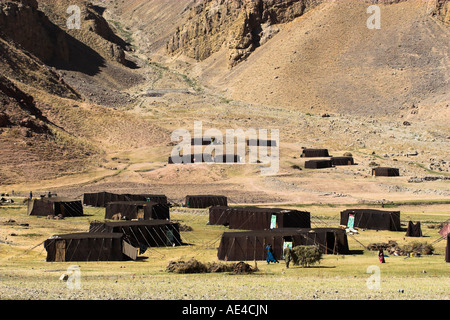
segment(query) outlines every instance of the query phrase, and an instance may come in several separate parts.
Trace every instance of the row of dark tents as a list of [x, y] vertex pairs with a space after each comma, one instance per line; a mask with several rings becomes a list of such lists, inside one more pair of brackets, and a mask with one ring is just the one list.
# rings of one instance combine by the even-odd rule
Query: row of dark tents
[[[175, 158], [171, 156], [168, 160], [168, 164], [176, 164], [207, 163], [212, 163], [229, 164], [242, 163], [243, 161], [242, 156], [235, 154], [217, 154], [213, 155], [209, 153], [201, 153], [199, 154], [191, 153], [189, 154], [180, 154]], [[191, 146], [196, 146], [217, 145], [222, 144], [224, 142], [215, 140], [213, 137], [204, 137], [200, 138], [191, 138]], [[276, 140], [252, 139], [246, 140], [246, 145], [250, 147], [256, 146], [261, 147], [276, 147], [277, 145]]]
[[[85, 193], [82, 200], [51, 198], [33, 199], [28, 201], [29, 205], [29, 214], [36, 215], [48, 215], [49, 211], [44, 209], [46, 204], [53, 204], [53, 208], [67, 206], [71, 208], [76, 207], [78, 215], [83, 215], [83, 205], [87, 206], [105, 208], [105, 221], [101, 222], [97, 221], [91, 222], [88, 231], [84, 232], [59, 235], [55, 235], [44, 241], [44, 246], [47, 252], [47, 261], [54, 262], [85, 261], [113, 261], [136, 260], [139, 254], [144, 252], [149, 248], [154, 247], [182, 245], [179, 224], [170, 221], [170, 207], [166, 195], [142, 194], [118, 194], [107, 192]], [[69, 210], [64, 210], [63, 216], [76, 216], [67, 214]], [[54, 214], [60, 214], [62, 210], [53, 210]]]
[[[238, 231], [224, 232], [222, 236], [218, 251], [219, 260], [235, 261], [264, 260], [267, 253], [265, 249], [268, 244], [272, 245], [275, 258], [283, 259], [283, 249], [287, 244], [291, 246], [306, 245], [314, 245], [324, 254], [350, 254], [347, 238], [347, 227], [374, 230], [403, 231], [400, 221], [400, 211], [364, 209], [351, 209], [343, 210], [340, 214], [340, 228], [311, 228], [310, 213], [305, 211], [290, 210], [275, 208], [241, 207], [224, 207], [216, 206], [209, 209], [209, 225], [224, 225], [231, 229], [237, 229], [246, 231]], [[411, 237], [422, 237], [420, 222], [409, 221], [406, 236]], [[441, 236], [448, 239], [450, 232], [443, 227], [440, 232]], [[446, 261], [448, 262], [448, 245], [447, 241]], [[447, 228], [450, 229], [450, 224], [446, 224]]]
[[[331, 168], [337, 166], [342, 166], [353, 165], [355, 164], [354, 160], [352, 156], [347, 156], [335, 157], [330, 155], [328, 149], [317, 149], [303, 148], [300, 156], [303, 158], [330, 158], [328, 159], [314, 159], [305, 161], [305, 168], [310, 169], [316, 169]], [[399, 168], [383, 167], [374, 167], [371, 172], [372, 176], [378, 176], [395, 177], [400, 176]]]
[[[230, 229], [247, 230], [238, 232], [225, 232], [221, 239], [218, 254], [219, 259], [231, 261], [245, 260], [265, 260], [265, 246], [270, 243], [274, 249], [274, 256], [278, 259], [282, 258], [284, 246], [288, 243], [292, 246], [303, 245], [316, 245], [323, 254], [349, 254], [349, 250], [346, 230], [342, 228], [311, 228], [310, 213], [305, 211], [270, 208], [248, 207], [230, 207], [217, 206], [209, 208], [209, 225], [225, 225]], [[402, 230], [400, 224], [400, 212], [363, 209], [349, 209], [341, 212], [340, 225], [348, 226], [349, 217], [352, 217], [352, 228], [398, 231]]]
[[[209, 225], [222, 225], [237, 231], [223, 233], [218, 250], [218, 259], [232, 261], [265, 260], [265, 248], [267, 244], [272, 244], [276, 259], [282, 258], [282, 249], [287, 243], [291, 245], [315, 245], [325, 254], [349, 254], [346, 230], [342, 226], [355, 228], [379, 230], [401, 231], [400, 211], [394, 211], [363, 209], [348, 209], [340, 213], [340, 228], [311, 228], [311, 217], [309, 212], [289, 209], [249, 207], [228, 207], [226, 196], [199, 195], [186, 197], [186, 206], [193, 208], [209, 208]], [[147, 194], [147, 201], [136, 201], [130, 199], [143, 199], [136, 196], [128, 197], [129, 201], [116, 201], [105, 203], [105, 222], [91, 222], [89, 232], [54, 236], [44, 242], [48, 253], [47, 261], [109, 261], [136, 260], [138, 254], [150, 247], [182, 245], [179, 224], [170, 221], [170, 206], [166, 198], [160, 196], [152, 198]], [[68, 201], [64, 210], [64, 200], [71, 199], [49, 198], [48, 199], [38, 199], [44, 203], [52, 203], [55, 212], [69, 212], [69, 208], [80, 208], [80, 201], [73, 205], [73, 201]], [[415, 224], [410, 221], [408, 225], [407, 236], [422, 236], [419, 222]], [[90, 194], [84, 199], [105, 199], [105, 194], [94, 196]], [[41, 205], [40, 201], [33, 201], [33, 209], [40, 211]], [[114, 221], [118, 213], [120, 213], [119, 221]], [[158, 200], [162, 203], [150, 201], [150, 199]], [[118, 199], [112, 195], [113, 200]]]
[[[83, 216], [83, 206], [105, 207], [105, 222], [91, 222], [88, 232], [57, 235], [52, 236], [43, 243], [47, 253], [47, 261], [113, 261], [136, 260], [139, 253], [143, 253], [148, 248], [166, 246], [178, 246], [183, 244], [180, 234], [180, 225], [170, 221], [170, 205], [166, 195], [144, 194], [118, 194], [107, 192], [85, 193], [82, 200], [78, 200], [53, 197], [28, 200], [28, 214], [40, 216], [59, 215], [67, 217]], [[188, 195], [186, 199], [186, 206], [192, 208], [205, 208], [217, 205], [227, 205], [227, 197], [210, 195]]]
[[115, 261], [136, 260], [139, 254], [145, 252], [148, 248], [165, 246], [169, 247], [182, 245], [182, 241], [180, 235], [179, 224], [165, 220], [140, 220], [136, 221], [117, 221], [91, 222], [88, 232], [75, 233], [59, 235], [55, 235], [45, 240], [44, 247], [47, 252], [46, 262], [95, 261]]
[[[169, 201], [165, 195], [151, 194], [118, 194], [106, 192], [101, 192], [97, 193], [85, 193], [82, 200], [58, 197], [47, 197], [28, 199], [27, 206], [27, 214], [35, 216], [52, 216], [73, 217], [84, 216], [84, 206], [99, 207], [105, 207], [105, 219], [114, 219], [115, 215], [120, 214], [121, 218], [128, 220], [137, 219], [170, 219], [169, 207], [170, 207]], [[184, 206], [191, 208], [207, 208], [213, 206], [228, 206], [227, 197], [220, 195], [186, 195]]]

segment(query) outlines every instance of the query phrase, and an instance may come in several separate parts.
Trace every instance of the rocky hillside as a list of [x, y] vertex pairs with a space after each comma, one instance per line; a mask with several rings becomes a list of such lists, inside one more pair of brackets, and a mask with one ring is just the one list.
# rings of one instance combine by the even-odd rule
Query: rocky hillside
[[258, 47], [262, 45], [280, 31], [276, 25], [289, 22], [315, 7], [322, 1], [318, 0], [263, 0], [251, 1], [239, 0], [235, 1], [223, 0], [209, 0], [201, 2], [190, 9], [190, 14], [187, 22], [178, 28], [166, 47], [169, 53], [181, 53], [198, 60], [204, 60], [224, 47], [228, 48], [228, 65], [232, 67], [244, 60]]
[[[133, 73], [133, 65], [126, 57], [126, 51], [130, 49], [127, 42], [117, 35], [113, 26], [104, 19], [101, 13], [102, 9], [84, 1], [1, 0], [0, 8], [0, 184], [47, 180], [98, 168], [99, 162], [106, 149], [115, 150], [133, 148], [149, 143], [157, 144], [166, 139], [165, 132], [146, 119], [121, 113], [105, 107], [114, 107], [113, 101], [129, 101], [129, 94], [121, 91], [138, 83], [142, 79], [140, 75]], [[79, 5], [81, 12], [81, 29], [69, 30], [66, 25], [68, 5]], [[102, 108], [91, 101], [95, 99], [104, 103]]]
[[[420, 117], [432, 115], [426, 111], [436, 108], [442, 113], [448, 113], [448, 58], [449, 46], [448, 1], [427, 2], [412, 0], [408, 1], [378, 1], [381, 11], [381, 31], [367, 28], [367, 6], [374, 2], [352, 1], [324, 1], [290, 22], [272, 25], [280, 30], [269, 41], [253, 50], [253, 45], [245, 49], [245, 63], [235, 64], [239, 60], [230, 59], [230, 52], [237, 51], [226, 46], [210, 48], [206, 46], [205, 54], [193, 55], [195, 47], [202, 48], [202, 38], [186, 37], [192, 33], [187, 32], [183, 38], [181, 30], [175, 38], [191, 39], [179, 48], [195, 58], [203, 58], [189, 74], [225, 93], [227, 98], [262, 105], [284, 107], [307, 113], [363, 114], [377, 117], [396, 114], [414, 104], [420, 108]], [[201, 21], [202, 13], [187, 26], [194, 25], [193, 21]], [[223, 43], [212, 38], [212, 43]], [[219, 51], [208, 57], [209, 52]], [[252, 37], [241, 37], [238, 39], [249, 39]]]

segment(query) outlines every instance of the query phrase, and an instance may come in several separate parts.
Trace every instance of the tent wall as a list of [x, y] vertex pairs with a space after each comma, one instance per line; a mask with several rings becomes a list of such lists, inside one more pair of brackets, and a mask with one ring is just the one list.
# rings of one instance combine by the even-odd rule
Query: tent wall
[[227, 197], [218, 195], [189, 195], [187, 196], [186, 197], [186, 206], [190, 208], [207, 208], [213, 206], [227, 206]]
[[354, 161], [353, 157], [332, 157], [331, 160], [332, 165], [335, 166], [339, 166], [354, 165]]
[[301, 156], [302, 157], [330, 157], [328, 150], [329, 149], [303, 149]]
[[152, 220], [150, 221], [128, 221], [106, 222], [92, 222], [90, 225], [89, 232], [98, 233], [98, 232], [115, 233], [122, 233], [130, 244], [135, 247], [147, 247], [178, 246], [182, 244], [179, 227], [179, 223], [174, 223], [163, 220]]
[[407, 230], [406, 235], [406, 236], [411, 237], [422, 237], [421, 223], [419, 222], [418, 221], [415, 225], [412, 221], [409, 221]]
[[37, 216], [61, 215], [65, 217], [70, 217], [83, 216], [83, 209], [82, 202], [78, 200], [67, 199], [57, 198], [45, 198], [41, 199], [33, 199], [28, 201], [27, 214]]
[[54, 210], [53, 203], [49, 201], [44, 201], [40, 199], [31, 199], [33, 200], [28, 200], [27, 210], [27, 214], [30, 215], [39, 216], [43, 216], [54, 215]]
[[272, 246], [274, 255], [278, 260], [283, 259], [283, 243], [288, 240], [293, 242], [293, 246], [304, 245], [317, 245], [320, 251], [325, 254], [345, 254], [349, 252], [347, 236], [344, 230], [338, 229], [311, 229], [307, 229], [283, 229], [263, 231], [235, 232], [226, 232], [222, 236], [218, 251], [218, 259], [228, 261], [240, 261], [265, 260], [267, 256], [266, 247], [270, 243]]
[[395, 168], [380, 167], [372, 169], [372, 175], [375, 176], [386, 176], [390, 177], [395, 176], [400, 176], [399, 169]]
[[217, 206], [209, 208], [209, 224], [214, 225], [222, 225], [227, 226], [231, 229], [252, 230], [267, 230], [271, 228], [272, 216], [275, 216], [276, 228], [310, 228], [310, 213], [305, 211], [289, 210], [274, 208], [242, 207], [233, 207]]
[[230, 207], [226, 206], [213, 206], [209, 208], [209, 224], [212, 225], [221, 225], [228, 226], [229, 224], [229, 216], [231, 215], [232, 211]]
[[340, 224], [347, 226], [348, 222], [349, 214], [355, 214], [354, 223], [354, 227], [366, 229], [378, 230], [401, 231], [400, 218], [400, 211], [386, 211], [367, 209], [348, 209], [341, 212]]
[[113, 219], [113, 215], [120, 213], [123, 219], [129, 220], [136, 219], [150, 220], [151, 219], [170, 219], [170, 210], [168, 205], [153, 202], [139, 201], [120, 201], [116, 202], [111, 202], [106, 204], [105, 213], [105, 219]]
[[110, 202], [127, 201], [147, 201], [148, 199], [153, 202], [164, 204], [168, 203], [166, 195], [146, 194], [118, 194], [106, 192], [100, 192], [98, 193], [85, 193], [83, 197], [83, 204], [87, 206], [100, 207], [106, 207], [106, 204]]
[[317, 169], [330, 168], [333, 166], [331, 160], [310, 160], [305, 162], [305, 168], [310, 169]]
[[114, 234], [110, 233], [80, 233], [76, 234], [59, 235], [48, 239], [44, 242], [44, 246], [47, 252], [47, 256], [46, 261], [51, 262], [91, 261], [122, 261], [130, 259], [123, 253], [123, 235], [118, 233]]

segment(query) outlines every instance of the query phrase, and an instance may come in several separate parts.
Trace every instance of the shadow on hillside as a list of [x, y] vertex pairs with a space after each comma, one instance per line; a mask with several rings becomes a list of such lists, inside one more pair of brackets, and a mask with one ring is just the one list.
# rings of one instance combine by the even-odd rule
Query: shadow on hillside
[[47, 62], [49, 66], [54, 67], [61, 70], [74, 71], [80, 72], [90, 76], [94, 76], [100, 73], [102, 67], [106, 66], [104, 58], [94, 50], [85, 44], [60, 29], [64, 34], [67, 45], [67, 51], [64, 58], [58, 56], [51, 61]]

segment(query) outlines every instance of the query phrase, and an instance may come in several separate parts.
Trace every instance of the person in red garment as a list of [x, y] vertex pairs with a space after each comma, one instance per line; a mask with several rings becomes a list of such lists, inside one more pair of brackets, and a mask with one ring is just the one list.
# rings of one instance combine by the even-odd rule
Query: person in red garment
[[382, 249], [380, 249], [379, 252], [378, 256], [380, 263], [385, 263], [384, 254]]

